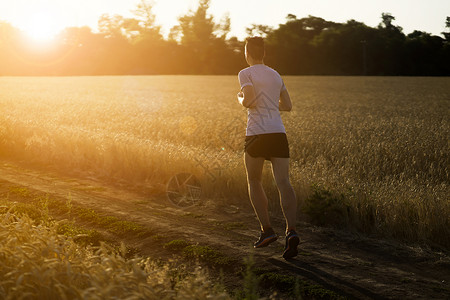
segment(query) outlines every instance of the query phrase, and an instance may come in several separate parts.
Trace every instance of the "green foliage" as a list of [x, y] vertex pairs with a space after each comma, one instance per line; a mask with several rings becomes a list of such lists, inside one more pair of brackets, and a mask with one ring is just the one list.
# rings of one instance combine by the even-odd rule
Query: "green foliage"
[[266, 272], [268, 271], [261, 272], [258, 277], [260, 282], [260, 286], [264, 286], [266, 288], [274, 288], [287, 294], [287, 295], [291, 295], [295, 299], [301, 299], [304, 297], [315, 299], [337, 299], [341, 300], [346, 298], [341, 296], [334, 291], [328, 290], [319, 285], [313, 284], [300, 279], [299, 277], [291, 275], [284, 275], [272, 272]]
[[247, 300], [254, 300], [259, 298], [259, 284], [260, 280], [259, 279], [255, 273], [255, 264], [253, 256], [249, 256], [248, 258], [244, 260], [244, 262], [246, 269], [244, 275], [243, 298]]
[[173, 251], [180, 251], [190, 245], [190, 243], [184, 240], [172, 240], [164, 245], [164, 248]]
[[[131, 221], [122, 220], [116, 217], [101, 214], [92, 209], [79, 206], [72, 203], [70, 194], [69, 199], [65, 204], [65, 206], [61, 206], [58, 200], [50, 198], [48, 194], [42, 195], [35, 195], [28, 189], [24, 187], [11, 187], [9, 190], [10, 194], [13, 194], [22, 198], [27, 203], [18, 203], [12, 208], [15, 213], [19, 215], [27, 215], [37, 223], [48, 224], [54, 221], [51, 216], [50, 210], [56, 210], [60, 213], [65, 214], [71, 219], [76, 218], [84, 222], [88, 222], [92, 226], [97, 226], [107, 230], [112, 233], [120, 236], [124, 236], [128, 234], [132, 234], [137, 237], [149, 234], [151, 234], [150, 229]], [[95, 231], [89, 231], [85, 232], [78, 232], [79, 234], [88, 235], [81, 238], [88, 243], [98, 243], [100, 234]], [[73, 227], [73, 223], [65, 223], [59, 229], [61, 234], [67, 234], [71, 235], [75, 234], [77, 229]]]
[[[236, 296], [237, 299], [260, 299], [260, 295], [259, 291], [264, 290], [266, 293], [272, 291], [276, 291], [280, 292], [291, 299], [301, 299], [305, 298], [310, 299], [332, 299], [341, 300], [346, 299], [333, 291], [326, 289], [319, 285], [313, 284], [299, 278], [300, 276], [280, 274], [269, 270], [256, 268], [252, 256], [244, 260], [244, 262], [246, 269], [243, 274], [244, 280], [243, 290], [237, 291]], [[277, 299], [275, 292], [272, 295], [273, 298]]]
[[340, 194], [334, 193], [321, 186], [315, 185], [312, 188], [312, 195], [306, 199], [304, 207], [304, 212], [311, 217], [313, 222], [319, 225], [330, 225], [338, 227], [342, 227], [347, 225], [349, 220], [350, 205], [344, 194]]
[[43, 223], [45, 219], [47, 219], [45, 215], [44, 217], [44, 213], [39, 207], [32, 205], [31, 205], [24, 203], [16, 203], [11, 209], [11, 213], [13, 213], [19, 216], [23, 216], [26, 215], [37, 223]]
[[76, 207], [73, 211], [74, 215], [84, 220], [92, 223], [92, 225], [96, 225], [105, 228], [111, 232], [120, 236], [124, 236], [128, 234], [132, 234], [138, 236], [146, 234], [149, 234], [149, 230], [143, 226], [134, 222], [122, 220], [116, 217], [112, 216], [106, 216], [99, 213], [92, 209], [80, 207]]
[[62, 223], [58, 223], [56, 230], [57, 233], [65, 236], [73, 238], [73, 240], [80, 244], [85, 246], [89, 245], [94, 246], [99, 246], [103, 240], [105, 242], [105, 238], [102, 234], [95, 230], [82, 228], [76, 225], [72, 222], [66, 222]]
[[28, 197], [30, 193], [29, 194], [29, 190], [25, 187], [12, 187], [9, 189], [9, 193], [18, 195], [22, 197]]
[[172, 240], [164, 245], [164, 248], [171, 251], [177, 252], [183, 255], [184, 257], [192, 259], [197, 259], [210, 265], [214, 267], [222, 267], [230, 265], [233, 260], [227, 256], [216, 250], [208, 246], [194, 245], [184, 240]]
[[243, 222], [229, 222], [231, 223], [219, 224], [221, 225], [217, 224], [226, 230], [229, 231], [237, 229], [248, 229], [247, 224], [246, 224]]
[[190, 245], [183, 249], [184, 255], [189, 258], [198, 258], [207, 263], [217, 267], [225, 266], [229, 265], [232, 261], [232, 259], [218, 251], [208, 246]]

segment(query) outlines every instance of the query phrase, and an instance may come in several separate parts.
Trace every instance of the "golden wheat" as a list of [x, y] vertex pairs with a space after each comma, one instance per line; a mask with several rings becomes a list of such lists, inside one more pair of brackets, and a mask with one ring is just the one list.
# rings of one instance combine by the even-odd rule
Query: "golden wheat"
[[205, 272], [198, 269], [189, 275], [173, 262], [172, 264], [159, 265], [147, 259], [140, 258], [126, 259], [109, 246], [105, 244], [97, 248], [89, 247], [85, 248], [81, 247], [70, 238], [56, 234], [57, 228], [56, 224], [45, 226], [41, 224], [37, 226], [26, 214], [19, 217], [11, 213], [12, 207], [9, 211], [0, 213], [0, 299], [212, 299], [229, 299], [230, 297], [211, 282]]
[[[165, 182], [178, 172], [190, 172], [200, 177], [206, 195], [226, 203], [235, 203], [246, 196], [246, 182], [242, 159], [242, 147], [245, 128], [246, 113], [237, 103], [235, 96], [238, 89], [237, 79], [233, 76], [125, 76], [121, 77], [0, 78], [0, 156], [22, 160], [39, 165], [54, 164], [61, 170], [88, 173], [107, 179], [123, 180], [136, 185], [152, 185]], [[441, 244], [450, 245], [449, 169], [449, 78], [330, 77], [286, 77], [285, 81], [294, 103], [293, 113], [283, 113], [291, 150], [291, 171], [294, 187], [301, 200], [309, 195], [309, 186], [314, 183], [347, 195], [355, 223], [370, 223], [369, 229], [412, 240], [432, 240]], [[269, 185], [268, 193], [271, 199], [276, 199], [277, 195], [274, 185]], [[272, 183], [268, 174], [264, 179]]]

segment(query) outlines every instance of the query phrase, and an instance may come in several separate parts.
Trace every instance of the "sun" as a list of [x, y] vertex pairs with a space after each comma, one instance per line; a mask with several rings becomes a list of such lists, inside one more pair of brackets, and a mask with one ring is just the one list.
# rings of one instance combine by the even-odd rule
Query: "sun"
[[58, 31], [55, 20], [55, 16], [49, 11], [44, 10], [40, 10], [32, 13], [28, 17], [22, 28], [26, 35], [31, 39], [36, 42], [48, 42], [52, 40], [56, 35]]

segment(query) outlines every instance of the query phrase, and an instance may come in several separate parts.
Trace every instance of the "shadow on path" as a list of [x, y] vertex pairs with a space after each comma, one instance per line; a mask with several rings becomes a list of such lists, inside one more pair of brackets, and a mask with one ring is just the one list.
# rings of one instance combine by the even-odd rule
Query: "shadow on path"
[[[361, 299], [361, 295], [369, 299], [388, 299], [367, 289], [350, 282], [344, 280], [332, 275], [309, 264], [296, 259], [290, 260], [287, 262], [271, 258], [266, 260], [273, 265], [309, 279], [316, 283], [349, 299]], [[346, 290], [343, 290], [338, 286], [345, 286]], [[358, 293], [347, 291], [350, 289]]]

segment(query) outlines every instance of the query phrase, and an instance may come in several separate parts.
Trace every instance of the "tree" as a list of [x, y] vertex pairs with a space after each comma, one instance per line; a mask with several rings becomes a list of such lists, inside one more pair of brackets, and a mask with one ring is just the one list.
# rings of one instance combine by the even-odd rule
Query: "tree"
[[405, 53], [404, 58], [407, 62], [405, 65], [404, 72], [408, 75], [440, 75], [446, 72], [443, 70], [445, 58], [443, 52], [444, 40], [438, 36], [434, 36], [429, 33], [415, 30], [413, 33], [408, 34], [404, 47]]
[[385, 28], [390, 29], [394, 27], [392, 24], [392, 21], [396, 18], [389, 13], [382, 13], [382, 21], [379, 25], [380, 28]]
[[179, 28], [181, 35], [181, 44], [188, 46], [199, 46], [199, 44], [206, 43], [210, 42], [214, 37], [214, 30], [216, 26], [212, 16], [207, 14], [209, 7], [209, 0], [200, 0], [197, 10], [193, 13], [192, 11], [185, 15], [179, 18]]
[[88, 45], [93, 43], [97, 36], [92, 32], [91, 28], [87, 26], [81, 27], [68, 27], [63, 30], [58, 36], [58, 40], [62, 43], [66, 45], [73, 46], [83, 46]]
[[[235, 74], [246, 65], [243, 55], [244, 42], [235, 37], [228, 37], [231, 25], [229, 14], [217, 21], [208, 13], [210, 0], [199, 0], [198, 7], [179, 18], [179, 24], [173, 28], [168, 39], [164, 39], [160, 32], [160, 26], [156, 24], [151, 0], [140, 0], [131, 19], [118, 15], [102, 15], [98, 22], [100, 33], [93, 33], [89, 27], [68, 27], [56, 38], [57, 42], [51, 47], [32, 47], [23, 33], [6, 22], [0, 22], [0, 75], [91, 75], [114, 74]], [[402, 32], [402, 28], [394, 23], [395, 17], [388, 13], [382, 13], [380, 24], [374, 28], [352, 19], [344, 23], [335, 23], [314, 16], [298, 19], [294, 14], [288, 14], [285, 23], [273, 28], [266, 25], [252, 24], [247, 30], [247, 34], [264, 36], [266, 43], [266, 63], [284, 74], [377, 75], [450, 75], [450, 17], [446, 18], [445, 38], [417, 30], [407, 35]]]
[[394, 26], [393, 23], [394, 19], [395, 21], [395, 17], [390, 13], [382, 13], [382, 21], [379, 25], [378, 27], [379, 29], [383, 29], [383, 28], [390, 31], [398, 32], [398, 33], [402, 32], [403, 28], [399, 26]]
[[60, 44], [59, 50], [61, 61], [58, 65], [58, 72], [67, 75], [95, 75], [98, 68], [97, 63], [102, 60], [101, 55], [102, 48], [105, 46], [105, 39], [103, 35], [93, 33], [90, 27], [85, 26], [83, 27], [67, 27], [56, 37]]
[[231, 29], [231, 22], [229, 14], [230, 13], [226, 13], [222, 18], [219, 23], [215, 25], [215, 32], [216, 36], [217, 36], [223, 40], [226, 40], [227, 36], [229, 33]]
[[379, 24], [377, 33], [378, 37], [375, 43], [371, 46], [372, 51], [375, 52], [374, 59], [380, 62], [377, 66], [378, 70], [375, 72], [379, 75], [400, 75], [402, 69], [404, 69], [406, 63], [404, 53], [403, 54], [405, 40], [405, 36], [402, 31], [402, 27], [393, 25], [394, 16], [389, 13], [382, 13], [382, 22]]
[[162, 39], [161, 32], [160, 34], [161, 27], [156, 24], [155, 17], [154, 13], [152, 12], [153, 8], [152, 3], [146, 0], [141, 0], [136, 9], [132, 11], [136, 18], [132, 19], [127, 19], [125, 23], [125, 28], [132, 30], [138, 31], [141, 39], [149, 39], [158, 40]]
[[254, 36], [267, 37], [268, 34], [274, 29], [266, 25], [251, 24], [250, 27], [248, 27], [246, 28], [246, 32], [248, 36]]
[[152, 74], [163, 73], [167, 69], [165, 65], [169, 59], [169, 53], [166, 49], [167, 44], [160, 32], [161, 28], [160, 26], [156, 24], [155, 17], [153, 11], [153, 2], [146, 0], [141, 0], [136, 9], [132, 11], [135, 17], [124, 20], [123, 28], [128, 38], [133, 46], [133, 55], [129, 58], [131, 65], [131, 73], [136, 74]]
[[446, 31], [441, 33], [444, 35], [444, 36], [447, 42], [450, 42], [450, 18], [448, 15], [446, 18]]
[[233, 53], [227, 46], [226, 37], [230, 29], [230, 20], [227, 14], [220, 23], [216, 23], [213, 17], [208, 12], [210, 0], [200, 0], [196, 11], [190, 11], [185, 15], [179, 18], [179, 25], [171, 29], [170, 40], [178, 42], [183, 50], [182, 63], [186, 69], [194, 73], [222, 73], [229, 68], [230, 64], [226, 62], [227, 56]]
[[353, 75], [368, 74], [370, 66], [367, 59], [369, 46], [373, 45], [375, 36], [375, 29], [371, 28], [360, 22], [353, 20], [349, 20], [344, 24], [334, 25], [327, 30], [324, 30], [318, 35], [313, 40], [315, 60], [314, 69], [321, 74], [332, 74]]
[[4, 75], [11, 74], [14, 68], [14, 61], [10, 58], [15, 51], [15, 49], [19, 35], [19, 31], [10, 24], [6, 22], [0, 21], [0, 75]]
[[326, 21], [324, 19], [312, 16], [308, 16], [307, 18], [297, 19], [295, 15], [288, 14], [286, 24], [280, 24], [279, 28], [267, 32], [266, 45], [266, 57], [265, 61], [270, 65], [276, 66], [282, 73], [289, 74], [309, 74], [314, 72], [313, 68], [314, 52], [312, 42], [315, 36], [319, 35], [324, 30], [333, 27], [334, 23]]
[[99, 19], [98, 22], [98, 28], [100, 33], [106, 38], [112, 38], [116, 39], [124, 37], [122, 29], [123, 29], [124, 22], [124, 18], [122, 16], [118, 15], [111, 16], [107, 14], [102, 14]]

